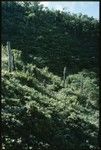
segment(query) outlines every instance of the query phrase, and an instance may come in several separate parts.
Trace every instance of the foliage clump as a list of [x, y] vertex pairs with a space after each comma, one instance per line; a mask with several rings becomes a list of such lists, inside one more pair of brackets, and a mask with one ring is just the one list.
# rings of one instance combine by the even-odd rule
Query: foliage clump
[[[18, 50], [14, 50], [15, 58], [15, 64], [19, 59], [21, 68], [17, 65], [14, 71], [8, 72], [6, 67], [2, 67], [2, 129], [2, 149], [11, 150], [19, 150], [17, 149], [26, 150], [31, 149], [54, 150], [76, 150], [74, 149], [82, 150], [89, 149], [91, 150], [99, 148], [97, 139], [98, 137], [98, 131], [99, 129], [98, 124], [99, 110], [98, 106], [99, 88], [96, 73], [87, 71], [82, 71], [77, 74], [69, 75], [66, 78], [65, 87], [62, 86], [62, 79], [50, 72], [47, 67], [45, 68], [39, 68], [35, 65], [29, 63], [25, 67], [25, 65], [21, 59], [20, 54]], [[2, 63], [7, 64], [6, 58]], [[4, 48], [2, 53], [6, 54]]]

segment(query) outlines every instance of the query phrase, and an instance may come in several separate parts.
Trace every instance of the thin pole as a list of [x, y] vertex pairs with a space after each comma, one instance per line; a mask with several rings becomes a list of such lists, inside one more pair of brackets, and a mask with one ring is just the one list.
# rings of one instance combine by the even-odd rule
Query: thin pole
[[13, 69], [13, 57], [11, 49], [10, 42], [8, 40], [7, 45], [8, 57], [8, 69], [10, 73]]
[[66, 75], [66, 67], [64, 67], [63, 74], [63, 87], [65, 87], [65, 83]]

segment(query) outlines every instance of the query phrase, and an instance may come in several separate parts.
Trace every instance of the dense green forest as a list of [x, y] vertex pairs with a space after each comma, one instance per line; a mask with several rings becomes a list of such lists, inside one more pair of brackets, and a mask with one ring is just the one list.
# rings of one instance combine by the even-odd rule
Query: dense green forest
[[65, 65], [68, 69], [68, 74], [73, 73], [80, 71], [85, 68], [93, 71], [98, 71], [98, 44], [99, 26], [99, 22], [91, 16], [91, 18], [86, 15], [78, 14], [78, 15], [65, 12], [60, 12], [59, 10], [53, 11], [43, 7], [37, 3], [32, 4], [31, 6], [30, 2], [23, 2], [22, 7], [19, 3], [13, 2], [2, 2], [2, 40], [4, 44], [8, 41], [11, 41], [12, 46], [11, 47], [22, 51], [22, 58], [25, 63], [32, 63], [36, 64], [40, 67], [48, 66], [50, 71], [55, 72], [53, 73], [61, 76]]
[[[86, 15], [80, 14], [72, 14], [66, 11], [50, 10], [42, 5], [38, 2], [30, 2], [2, 1], [2, 74], [2, 109], [1, 113], [2, 119], [2, 149], [5, 150], [77, 150], [99, 150], [98, 136], [99, 128], [99, 94], [98, 61], [98, 53], [99, 21]], [[7, 41], [10, 41], [12, 53], [14, 58], [13, 62], [14, 66], [12, 71], [9, 71], [8, 66], [8, 60]], [[65, 67], [65, 72], [63, 72]]]

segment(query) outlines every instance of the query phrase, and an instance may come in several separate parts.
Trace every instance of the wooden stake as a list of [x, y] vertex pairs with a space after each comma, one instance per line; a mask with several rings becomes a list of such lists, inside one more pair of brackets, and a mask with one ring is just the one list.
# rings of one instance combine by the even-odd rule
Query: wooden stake
[[13, 57], [10, 45], [10, 42], [8, 40], [7, 45], [8, 57], [8, 69], [10, 73], [13, 69]]
[[66, 67], [64, 67], [63, 74], [63, 87], [65, 87], [65, 83], [66, 75]]

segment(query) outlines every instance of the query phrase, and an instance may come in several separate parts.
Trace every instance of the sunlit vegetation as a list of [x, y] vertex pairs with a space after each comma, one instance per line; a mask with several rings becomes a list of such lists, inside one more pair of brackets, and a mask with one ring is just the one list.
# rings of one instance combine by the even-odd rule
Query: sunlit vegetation
[[[92, 150], [99, 149], [98, 142], [99, 120], [99, 90], [97, 60], [97, 51], [98, 47], [96, 42], [98, 35], [98, 21], [87, 16], [71, 14], [65, 12], [53, 11], [46, 9], [38, 3], [31, 5], [27, 2], [20, 3], [8, 1], [10, 2], [2, 2], [3, 19], [2, 20], [3, 27], [2, 34], [2, 70], [1, 74], [2, 78], [2, 109], [1, 113], [2, 119], [2, 149], [5, 150], [74, 150]], [[10, 72], [8, 70], [8, 56], [7, 49], [5, 46], [8, 39], [11, 43], [11, 46], [14, 57], [14, 70]], [[63, 69], [66, 65], [67, 68], [66, 73], [65, 84], [63, 84]], [[95, 60], [91, 60], [92, 57]]]

